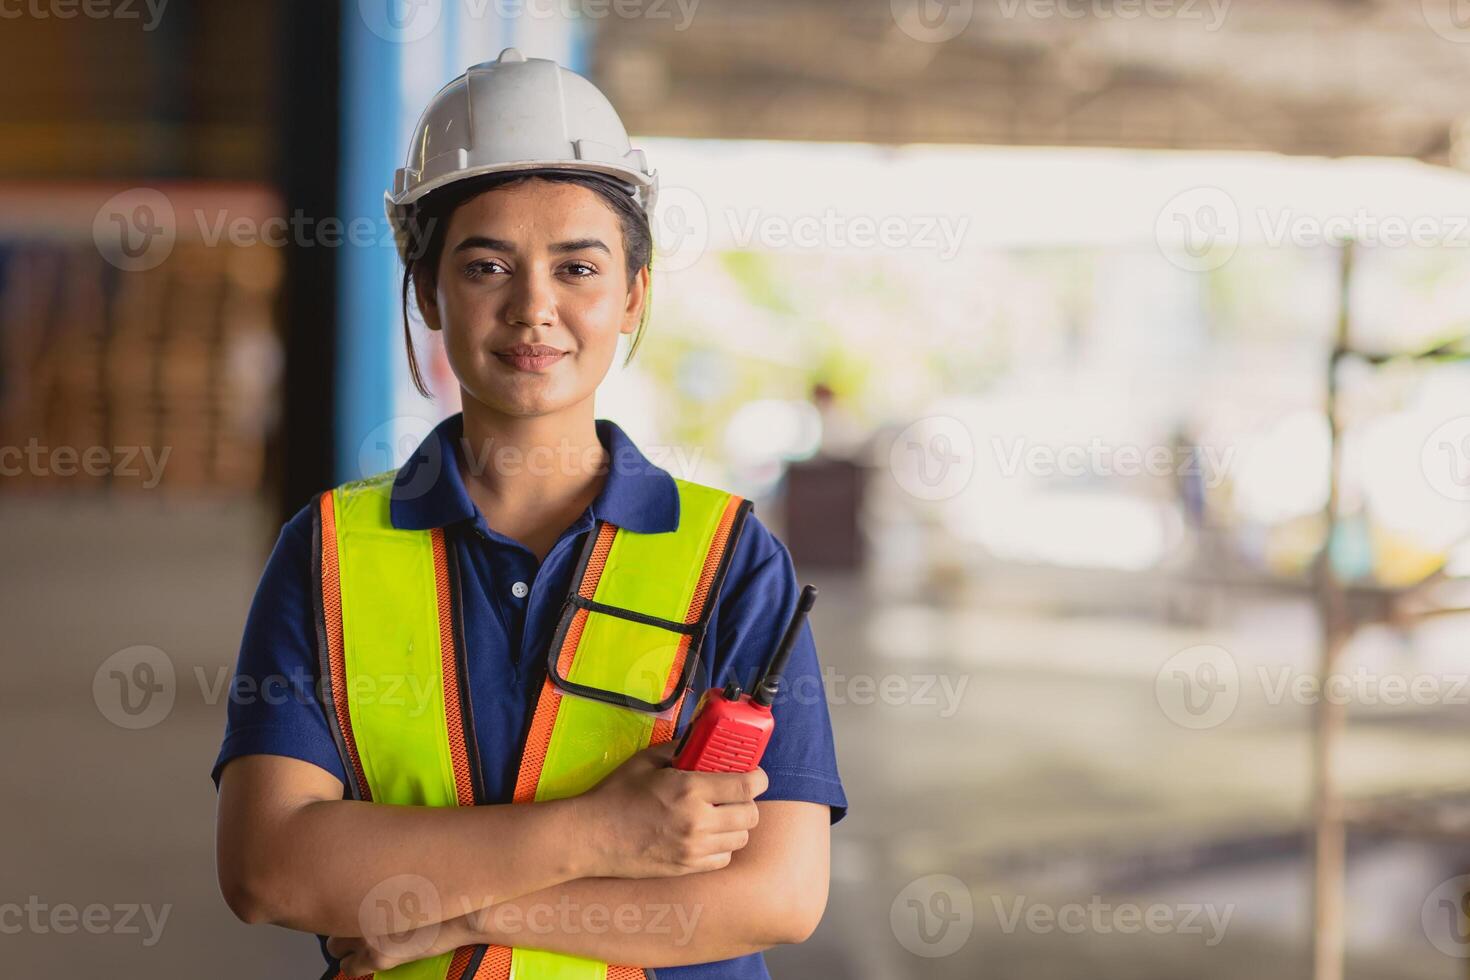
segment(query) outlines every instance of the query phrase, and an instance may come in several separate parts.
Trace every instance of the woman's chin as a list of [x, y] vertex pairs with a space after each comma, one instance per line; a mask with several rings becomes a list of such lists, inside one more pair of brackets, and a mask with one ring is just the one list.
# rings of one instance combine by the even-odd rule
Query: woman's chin
[[562, 397], [556, 392], [532, 389], [540, 386], [519, 384], [508, 386], [501, 384], [493, 387], [482, 388], [483, 396], [476, 395], [476, 400], [497, 412], [509, 417], [528, 418], [551, 414], [573, 403], [575, 399]]

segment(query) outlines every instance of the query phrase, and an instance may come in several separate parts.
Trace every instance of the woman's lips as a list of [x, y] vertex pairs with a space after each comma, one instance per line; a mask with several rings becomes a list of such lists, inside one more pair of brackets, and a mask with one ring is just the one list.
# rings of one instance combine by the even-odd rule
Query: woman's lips
[[536, 373], [542, 372], [548, 369], [566, 356], [566, 352], [552, 354], [524, 355], [497, 353], [496, 357], [506, 364], [518, 370]]

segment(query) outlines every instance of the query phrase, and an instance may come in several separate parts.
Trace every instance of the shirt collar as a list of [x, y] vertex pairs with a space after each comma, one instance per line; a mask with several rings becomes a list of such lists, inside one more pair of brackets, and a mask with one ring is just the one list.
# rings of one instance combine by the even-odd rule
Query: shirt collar
[[[445, 418], [429, 433], [396, 474], [390, 507], [393, 527], [408, 530], [438, 529], [463, 520], [473, 520], [477, 511], [460, 474], [456, 453], [463, 434], [463, 412]], [[679, 493], [673, 478], [667, 471], [650, 462], [617, 424], [608, 419], [595, 419], [596, 435], [611, 457], [605, 484], [590, 507], [592, 517], [638, 533], [658, 533], [676, 530], [679, 520]]]

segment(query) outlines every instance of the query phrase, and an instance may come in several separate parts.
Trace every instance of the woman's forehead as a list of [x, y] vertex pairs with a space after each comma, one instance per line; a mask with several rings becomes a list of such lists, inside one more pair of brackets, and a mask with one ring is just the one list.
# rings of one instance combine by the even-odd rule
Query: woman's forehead
[[558, 239], [608, 233], [618, 229], [618, 220], [610, 207], [597, 193], [581, 185], [533, 179], [485, 191], [466, 201], [457, 208], [452, 218], [450, 232], [463, 234], [478, 233], [503, 238], [509, 237]]

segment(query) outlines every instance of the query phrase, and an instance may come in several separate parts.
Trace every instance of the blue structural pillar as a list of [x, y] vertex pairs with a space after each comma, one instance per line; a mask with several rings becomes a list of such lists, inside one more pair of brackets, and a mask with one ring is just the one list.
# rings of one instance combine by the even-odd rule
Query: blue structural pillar
[[394, 285], [399, 269], [395, 250], [382, 244], [387, 227], [381, 199], [402, 159], [398, 150], [407, 136], [397, 132], [402, 105], [401, 68], [405, 44], [369, 21], [364, 8], [376, 3], [388, 16], [384, 20], [392, 24], [401, 0], [346, 0], [343, 4], [340, 133], [340, 218], [345, 228], [362, 227], [366, 218], [376, 233], [367, 238], [345, 235], [339, 264], [336, 422], [337, 429], [335, 469], [338, 481], [362, 476], [359, 460], [367, 436], [394, 416], [394, 340], [401, 332]]

